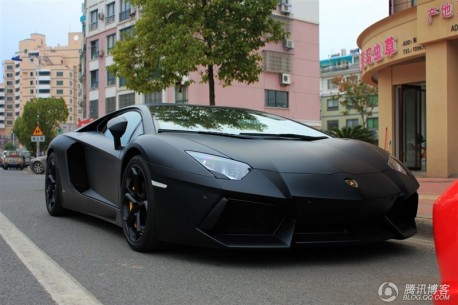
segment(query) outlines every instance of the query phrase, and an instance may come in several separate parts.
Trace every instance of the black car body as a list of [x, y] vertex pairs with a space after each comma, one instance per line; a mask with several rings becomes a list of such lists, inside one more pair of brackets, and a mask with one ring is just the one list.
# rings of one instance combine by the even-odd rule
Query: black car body
[[46, 196], [48, 212], [52, 215], [60, 215], [67, 209], [93, 215], [122, 226], [129, 245], [135, 250], [144, 251], [159, 249], [165, 242], [208, 247], [247, 248], [287, 248], [292, 246], [312, 244], [355, 243], [408, 238], [416, 233], [415, 219], [418, 205], [418, 182], [400, 162], [383, 150], [371, 144], [354, 140], [333, 138], [303, 124], [262, 112], [236, 108], [166, 104], [152, 106], [138, 105], [125, 108], [98, 119], [74, 132], [60, 135], [51, 142], [47, 155]]

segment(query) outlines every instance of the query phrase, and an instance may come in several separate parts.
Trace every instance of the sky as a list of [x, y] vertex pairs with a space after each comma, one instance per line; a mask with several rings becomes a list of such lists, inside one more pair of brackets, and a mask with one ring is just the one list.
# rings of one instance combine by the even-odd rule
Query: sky
[[[19, 41], [29, 38], [32, 33], [46, 34], [46, 44], [51, 47], [68, 44], [68, 33], [81, 31], [80, 19], [83, 0], [0, 0], [0, 61], [12, 58], [19, 49]], [[388, 0], [353, 0], [349, 1], [337, 0], [319, 0], [320, 40], [320, 59], [328, 58], [332, 54], [338, 53], [343, 49], [349, 50], [357, 47], [356, 40], [359, 34], [370, 25], [388, 15]], [[295, 0], [299, 2], [308, 0]]]

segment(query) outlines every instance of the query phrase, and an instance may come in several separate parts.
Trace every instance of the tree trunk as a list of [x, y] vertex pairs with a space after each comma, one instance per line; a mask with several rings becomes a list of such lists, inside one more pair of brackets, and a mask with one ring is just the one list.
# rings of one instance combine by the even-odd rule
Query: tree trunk
[[213, 65], [209, 65], [208, 68], [208, 74], [209, 92], [209, 102], [211, 106], [214, 106], [215, 104], [215, 85], [214, 74]]

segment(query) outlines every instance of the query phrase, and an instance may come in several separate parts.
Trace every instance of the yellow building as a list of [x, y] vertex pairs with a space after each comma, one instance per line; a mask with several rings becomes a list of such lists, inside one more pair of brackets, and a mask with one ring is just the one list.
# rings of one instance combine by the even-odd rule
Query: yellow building
[[361, 51], [360, 65], [363, 80], [379, 87], [379, 146], [393, 153], [411, 169], [420, 172], [429, 177], [448, 177], [458, 175], [458, 125], [456, 117], [458, 110], [458, 86], [453, 84], [458, 78], [458, 5], [457, 1], [422, 0], [414, 1], [406, 8], [395, 5], [407, 2], [403, 1], [392, 1], [390, 16], [372, 25], [361, 33], [357, 41]]

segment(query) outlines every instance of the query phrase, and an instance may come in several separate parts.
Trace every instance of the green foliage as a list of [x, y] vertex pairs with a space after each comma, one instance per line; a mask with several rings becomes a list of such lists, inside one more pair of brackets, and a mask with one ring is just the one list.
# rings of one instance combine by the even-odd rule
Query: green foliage
[[347, 115], [350, 113], [350, 109], [360, 114], [363, 126], [367, 128], [367, 118], [372, 116], [375, 107], [377, 107], [378, 88], [362, 82], [356, 75], [352, 75], [349, 77], [338, 76], [333, 79], [333, 83], [337, 84], [339, 92], [333, 97], [340, 100], [339, 101], [341, 105], [345, 106], [346, 110], [342, 111], [342, 114]]
[[183, 77], [197, 71], [201, 77], [201, 81], [209, 83], [209, 97], [211, 106], [215, 104], [214, 84], [216, 77], [223, 86], [229, 86], [234, 80], [248, 84], [256, 82], [262, 70], [261, 64], [262, 58], [257, 51], [268, 43], [283, 40], [287, 34], [283, 29], [282, 24], [272, 18], [272, 12], [278, 4], [278, 0], [131, 0], [133, 5], [142, 7], [142, 17], [137, 21], [134, 32], [117, 42], [111, 53], [115, 62], [109, 68], [116, 76], [125, 78], [127, 87], [138, 92], [146, 93], [157, 91], [183, 83]]
[[344, 138], [355, 139], [367, 142], [374, 144], [376, 144], [378, 140], [376, 135], [374, 131], [366, 128], [360, 125], [356, 126], [350, 127], [343, 127], [340, 129], [332, 129], [332, 130], [328, 132], [333, 136], [339, 138]]
[[18, 117], [15, 122], [13, 129], [13, 131], [20, 143], [32, 151], [35, 144], [31, 142], [31, 137], [35, 128], [38, 125], [44, 134], [46, 142], [40, 143], [40, 147], [44, 150], [47, 148], [51, 140], [56, 136], [59, 124], [65, 122], [68, 116], [68, 110], [63, 98], [39, 98], [37, 99], [33, 99], [26, 103], [22, 116]]
[[5, 145], [4, 150], [15, 150], [16, 148], [16, 146], [11, 142], [7, 142]]

